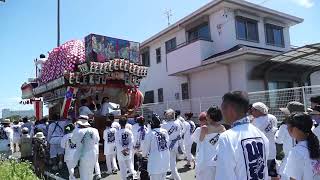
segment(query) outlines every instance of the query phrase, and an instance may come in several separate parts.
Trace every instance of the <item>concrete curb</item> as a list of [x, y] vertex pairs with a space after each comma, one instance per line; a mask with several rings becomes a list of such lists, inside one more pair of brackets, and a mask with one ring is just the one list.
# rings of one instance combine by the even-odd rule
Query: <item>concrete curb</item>
[[62, 178], [51, 173], [47, 171], [45, 171], [44, 174], [48, 177], [52, 178], [56, 180], [67, 180], [63, 178]]

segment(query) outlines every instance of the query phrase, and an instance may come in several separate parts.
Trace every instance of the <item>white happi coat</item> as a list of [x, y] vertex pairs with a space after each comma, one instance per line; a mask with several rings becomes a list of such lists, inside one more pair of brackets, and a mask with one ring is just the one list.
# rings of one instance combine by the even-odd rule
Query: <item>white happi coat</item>
[[274, 124], [275, 122], [273, 118], [269, 118], [268, 114], [264, 116], [261, 116], [257, 118], [254, 119], [252, 123], [261, 131], [263, 132], [268, 139], [269, 141], [269, 155], [268, 160], [274, 160], [276, 157], [276, 152], [275, 137], [275, 133], [277, 129], [275, 129], [275, 125]]
[[65, 121], [56, 121], [52, 123], [51, 123], [48, 128], [48, 136], [47, 138], [49, 143], [52, 144], [60, 145], [62, 137], [64, 136], [64, 128], [66, 124]]
[[[115, 140], [116, 144], [117, 154], [118, 160], [121, 161], [129, 160], [133, 158], [133, 135], [130, 129], [124, 128], [125, 129], [121, 129], [116, 132]], [[127, 148], [129, 149], [129, 154], [126, 156], [123, 155], [122, 151]]]
[[73, 131], [73, 135], [71, 139], [72, 143], [76, 144], [76, 150], [73, 157], [74, 157], [74, 163], [77, 163], [79, 159], [80, 161], [80, 179], [82, 180], [93, 179], [93, 174], [94, 168], [98, 158], [98, 153], [97, 148], [95, 148], [99, 142], [100, 139], [99, 134], [97, 129], [90, 127], [88, 128], [77, 128]]
[[275, 139], [277, 144], [283, 144], [283, 150], [286, 158], [288, 155], [290, 151], [295, 145], [296, 144], [295, 141], [290, 135], [288, 131], [287, 126], [286, 124], [282, 124], [279, 129], [276, 133]]
[[178, 152], [178, 148], [180, 145], [181, 149], [183, 147], [181, 142], [183, 141], [181, 140], [182, 134], [182, 130], [180, 122], [181, 122], [180, 120], [177, 120], [173, 121], [169, 121], [165, 124], [162, 125], [162, 128], [166, 130], [167, 130], [169, 137], [169, 147], [170, 151], [174, 151]]
[[14, 125], [12, 126], [13, 134], [13, 143], [18, 143], [20, 139], [22, 133], [21, 132], [21, 125], [17, 124], [18, 125]]
[[216, 174], [216, 179], [231, 180], [258, 179], [268, 179], [267, 158], [269, 154], [269, 141], [261, 131], [253, 125], [249, 121], [246, 117], [239, 120], [234, 123], [232, 128], [228, 130], [221, 134], [219, 138], [217, 159]]
[[134, 141], [133, 139], [133, 144], [135, 148], [137, 148], [136, 150], [138, 151], [143, 150], [141, 148], [144, 144], [145, 137], [148, 132], [148, 128], [145, 126], [139, 126], [138, 122], [137, 124], [133, 125], [132, 129], [133, 137]]
[[6, 128], [0, 127], [4, 129], [1, 129], [0, 140], [0, 151], [7, 151], [11, 150], [11, 143], [13, 139], [13, 129], [12, 131], [11, 127], [4, 127]]
[[301, 141], [294, 147], [293, 147], [288, 156], [287, 162], [284, 169], [284, 174], [288, 177], [295, 178], [293, 179], [300, 180], [319, 180], [320, 178], [320, 160], [313, 160], [310, 158], [309, 149], [308, 151], [307, 141]]
[[67, 162], [72, 161], [74, 157], [74, 154], [76, 150], [76, 144], [72, 143], [72, 141], [71, 141], [73, 133], [69, 133], [69, 134], [64, 135], [62, 139], [61, 140], [61, 146], [64, 150], [65, 149], [64, 157], [64, 161]]
[[184, 122], [185, 126], [184, 124], [185, 129], [184, 134], [184, 142], [185, 146], [191, 146], [193, 142], [192, 137], [191, 137], [193, 133], [194, 132], [196, 127], [194, 122], [192, 121], [186, 121]]
[[148, 157], [148, 173], [151, 174], [162, 174], [167, 172], [169, 168], [170, 156], [169, 147], [169, 137], [168, 133], [165, 129], [161, 128], [156, 128], [152, 130], [147, 134], [145, 139], [143, 149], [142, 147], [143, 156]]
[[115, 128], [111, 128], [107, 127], [104, 131], [103, 133], [104, 145], [104, 155], [108, 155], [115, 154], [116, 152], [115, 138], [116, 132], [117, 130]]

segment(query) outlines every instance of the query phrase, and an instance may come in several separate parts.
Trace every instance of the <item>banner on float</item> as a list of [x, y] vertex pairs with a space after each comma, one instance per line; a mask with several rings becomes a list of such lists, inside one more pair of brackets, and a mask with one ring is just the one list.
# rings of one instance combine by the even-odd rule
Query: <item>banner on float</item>
[[43, 101], [39, 100], [37, 100], [33, 101], [33, 102], [35, 113], [35, 117], [37, 121], [41, 120], [43, 117]]
[[69, 109], [72, 103], [72, 102], [74, 96], [77, 92], [78, 88], [68, 86], [67, 90], [64, 100], [63, 105], [62, 107], [60, 116], [63, 118], [67, 118]]

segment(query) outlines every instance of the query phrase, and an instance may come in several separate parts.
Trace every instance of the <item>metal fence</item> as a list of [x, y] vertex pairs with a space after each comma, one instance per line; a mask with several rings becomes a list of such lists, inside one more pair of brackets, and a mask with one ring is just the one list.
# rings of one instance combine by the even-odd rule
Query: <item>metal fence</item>
[[[304, 104], [306, 110], [310, 105], [310, 97], [320, 95], [320, 85], [315, 86], [311, 86], [282, 89], [265, 91], [253, 92], [249, 92], [250, 103], [258, 102], [262, 102], [266, 104], [269, 108], [269, 113], [274, 115], [281, 121], [285, 115], [278, 109], [286, 106], [288, 102], [292, 101], [296, 101], [300, 102]], [[216, 105], [220, 106], [222, 101], [222, 96], [216, 96], [214, 97], [205, 97], [193, 99], [184, 100], [176, 101], [170, 101], [159, 103], [144, 104], [141, 108], [141, 112], [144, 116], [148, 116], [152, 112], [156, 113], [161, 116], [163, 116], [164, 111], [169, 108], [180, 110], [183, 115], [186, 112], [193, 112], [196, 117], [200, 112], [205, 111], [212, 105]]]

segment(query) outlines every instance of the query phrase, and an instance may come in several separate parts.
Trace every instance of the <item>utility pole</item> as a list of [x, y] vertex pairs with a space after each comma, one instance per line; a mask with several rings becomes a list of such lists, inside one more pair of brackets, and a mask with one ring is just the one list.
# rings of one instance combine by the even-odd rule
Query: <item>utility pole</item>
[[168, 26], [170, 26], [171, 22], [170, 24], [170, 19], [172, 16], [172, 10], [170, 9], [166, 9], [164, 14], [165, 14], [167, 18]]
[[60, 46], [60, 0], [57, 0], [57, 47]]

